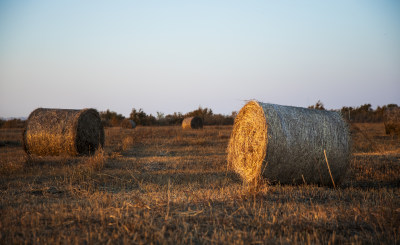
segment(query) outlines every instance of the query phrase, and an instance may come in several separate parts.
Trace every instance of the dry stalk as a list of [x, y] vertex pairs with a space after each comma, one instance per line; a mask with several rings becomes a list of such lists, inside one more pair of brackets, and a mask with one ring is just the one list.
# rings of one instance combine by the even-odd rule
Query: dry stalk
[[170, 179], [168, 179], [168, 183], [167, 198], [167, 208], [165, 218], [165, 220], [168, 220], [169, 216], [170, 206]]
[[335, 183], [333, 178], [332, 175], [329, 164], [326, 153], [326, 151], [324, 148], [324, 154], [328, 169], [331, 179], [333, 185], [336, 190], [336, 188]]

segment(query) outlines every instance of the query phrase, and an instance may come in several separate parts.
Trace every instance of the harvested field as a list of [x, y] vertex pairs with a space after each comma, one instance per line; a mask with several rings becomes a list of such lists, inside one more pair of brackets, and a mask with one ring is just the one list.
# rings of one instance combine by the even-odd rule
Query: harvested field
[[356, 124], [357, 129], [351, 128], [353, 143], [349, 171], [338, 189], [307, 184], [295, 185], [271, 185], [261, 184], [257, 190], [248, 193], [237, 173], [227, 170], [227, 148], [232, 126], [205, 126], [203, 130], [184, 130], [180, 127], [139, 127], [135, 129], [109, 128], [105, 130], [105, 150], [92, 156], [78, 157], [37, 157], [27, 158], [22, 146], [22, 130], [0, 130], [0, 142], [13, 142], [0, 147], [0, 240], [2, 244], [25, 243], [106, 243], [133, 244], [137, 243], [202, 244], [250, 244], [269, 243], [278, 244], [309, 243], [353, 243], [360, 244], [371, 243], [398, 244], [400, 239], [400, 140], [395, 136], [386, 135], [384, 124]]

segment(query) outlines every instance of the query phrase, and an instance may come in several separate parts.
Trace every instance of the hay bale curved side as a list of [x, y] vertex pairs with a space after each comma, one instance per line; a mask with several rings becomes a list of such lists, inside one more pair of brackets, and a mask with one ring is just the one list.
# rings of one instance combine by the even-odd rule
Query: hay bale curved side
[[121, 123], [121, 127], [129, 129], [134, 129], [136, 127], [136, 123], [132, 120], [128, 119], [124, 119]]
[[203, 120], [199, 117], [187, 117], [189, 118], [185, 118], [182, 122], [182, 128], [185, 129], [202, 129], [203, 127]]
[[273, 182], [302, 184], [304, 179], [308, 183], [327, 185], [333, 185], [330, 176], [324, 156], [324, 149], [326, 151], [331, 171], [335, 184], [339, 184], [348, 169], [350, 150], [350, 138], [347, 124], [339, 113], [335, 112], [263, 103], [255, 101], [250, 101], [240, 111], [235, 121], [228, 148], [228, 164], [248, 183], [257, 182], [259, 178], [264, 177]]
[[385, 130], [386, 134], [391, 134], [400, 135], [400, 107], [393, 107], [391, 108], [387, 108], [384, 112], [384, 122]]
[[67, 154], [75, 156], [78, 155], [89, 155], [94, 153], [99, 147], [104, 145], [104, 129], [98, 112], [94, 109], [73, 110], [67, 109], [58, 109], [38, 108], [32, 112], [28, 118], [23, 135], [23, 139], [24, 149], [27, 154], [43, 155], [58, 155]]

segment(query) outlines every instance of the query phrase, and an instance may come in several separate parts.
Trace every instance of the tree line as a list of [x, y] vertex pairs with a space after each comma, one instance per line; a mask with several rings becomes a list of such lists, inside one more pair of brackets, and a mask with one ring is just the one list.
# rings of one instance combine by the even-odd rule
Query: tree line
[[[172, 114], [166, 114], [159, 112], [155, 115], [144, 113], [143, 109], [137, 109], [133, 108], [128, 118], [116, 112], [108, 110], [100, 112], [100, 117], [105, 127], [114, 127], [121, 126], [122, 121], [128, 119], [133, 120], [137, 125], [148, 126], [164, 126], [181, 125], [184, 118], [196, 116], [202, 118], [204, 125], [233, 125], [237, 112], [233, 111], [230, 115], [214, 114], [212, 109], [199, 107], [199, 108], [185, 114], [175, 112]], [[396, 104], [390, 104], [382, 106], [379, 106], [375, 109], [372, 108], [371, 104], [365, 104], [358, 107], [343, 107], [339, 110], [347, 121], [352, 122], [384, 122], [384, 112], [389, 108], [395, 108], [400, 107]], [[8, 120], [0, 119], [0, 128], [23, 128], [25, 124], [25, 120], [17, 119], [12, 119]], [[317, 104], [307, 107], [313, 109], [326, 110], [322, 102], [318, 100]]]
[[112, 111], [108, 110], [100, 112], [100, 116], [104, 125], [111, 127], [116, 126], [120, 126], [123, 120], [128, 119], [135, 121], [136, 125], [149, 126], [164, 126], [181, 125], [184, 118], [188, 117], [192, 117], [196, 116], [202, 118], [204, 125], [233, 125], [234, 119], [236, 116], [236, 112], [234, 112], [230, 115], [214, 114], [212, 109], [199, 107], [198, 109], [192, 111], [185, 114], [175, 112], [172, 114], [165, 114], [158, 111], [156, 116], [144, 112], [143, 109], [137, 109], [133, 108], [128, 118], [126, 118], [122, 115]]
[[[372, 108], [371, 104], [365, 104], [358, 107], [347, 107], [345, 106], [340, 109], [340, 111], [342, 115], [347, 121], [352, 122], [358, 123], [367, 122], [383, 122], [384, 120], [384, 111], [390, 108], [395, 108], [400, 107], [396, 104], [390, 104], [382, 106], [379, 106], [375, 109]], [[319, 101], [314, 105], [307, 107], [313, 109], [325, 110], [323, 103]]]

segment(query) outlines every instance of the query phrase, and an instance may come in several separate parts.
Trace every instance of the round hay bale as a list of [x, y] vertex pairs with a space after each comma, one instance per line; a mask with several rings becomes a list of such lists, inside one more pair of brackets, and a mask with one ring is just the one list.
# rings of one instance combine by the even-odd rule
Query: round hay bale
[[202, 129], [203, 127], [203, 120], [199, 117], [187, 117], [189, 118], [185, 118], [182, 122], [182, 128], [185, 129]]
[[[350, 139], [348, 126], [338, 112], [302, 108], [263, 103], [255, 101], [250, 101], [240, 111], [236, 117], [228, 148], [228, 163], [242, 178], [248, 184], [256, 184], [262, 176], [271, 182], [278, 182], [284, 184], [292, 184], [309, 183], [327, 185], [332, 185], [331, 174], [334, 180], [335, 184], [339, 184], [348, 169], [350, 150]], [[330, 167], [330, 171], [325, 159], [324, 150], [326, 150], [327, 157]]]
[[43, 155], [59, 155], [66, 154], [75, 156], [78, 155], [92, 155], [99, 147], [104, 145], [104, 129], [98, 112], [94, 109], [73, 110], [69, 109], [54, 109], [38, 108], [31, 113], [26, 123], [26, 127], [23, 134], [24, 149], [27, 154]]
[[393, 107], [391, 108], [387, 108], [384, 112], [384, 122], [385, 130], [386, 134], [389, 134], [400, 135], [400, 107]]
[[136, 127], [136, 123], [132, 120], [128, 119], [124, 119], [121, 123], [121, 127], [129, 129], [134, 129]]

